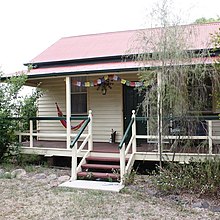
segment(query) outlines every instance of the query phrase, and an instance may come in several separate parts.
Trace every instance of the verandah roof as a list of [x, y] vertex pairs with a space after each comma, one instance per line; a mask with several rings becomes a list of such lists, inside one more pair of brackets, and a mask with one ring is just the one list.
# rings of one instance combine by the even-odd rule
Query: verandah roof
[[[28, 77], [31, 78], [45, 77], [52, 76], [79, 75], [91, 74], [112, 73], [125, 72], [136, 71], [141, 67], [149, 68], [163, 65], [160, 63], [162, 62], [152, 61], [146, 62], [143, 64], [133, 61], [128, 61], [124, 62], [112, 62], [100, 63], [75, 65], [71, 66], [72, 65], [62, 66], [58, 66], [45, 68], [33, 69], [28, 73]], [[183, 65], [204, 64], [213, 64], [216, 59], [216, 57], [206, 57], [204, 58], [193, 58], [188, 64], [187, 62], [180, 64], [182, 63], [176, 64], [179, 65]]]

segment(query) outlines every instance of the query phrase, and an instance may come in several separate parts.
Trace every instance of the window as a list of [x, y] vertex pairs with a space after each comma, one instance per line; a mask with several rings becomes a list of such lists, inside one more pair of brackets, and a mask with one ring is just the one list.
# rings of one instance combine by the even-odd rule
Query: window
[[87, 114], [87, 89], [86, 87], [78, 86], [74, 85], [76, 81], [84, 82], [86, 81], [86, 77], [73, 77], [71, 80], [71, 114]]
[[207, 76], [204, 78], [202, 83], [194, 76], [192, 75], [189, 81], [188, 87], [188, 91], [190, 103], [190, 110], [193, 111], [211, 112], [212, 110], [212, 81], [210, 77], [208, 76]]

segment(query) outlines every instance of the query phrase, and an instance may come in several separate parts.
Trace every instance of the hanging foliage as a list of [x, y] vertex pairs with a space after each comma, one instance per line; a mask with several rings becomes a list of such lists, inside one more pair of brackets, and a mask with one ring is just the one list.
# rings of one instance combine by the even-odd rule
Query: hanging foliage
[[[140, 80], [150, 87], [145, 91], [145, 98], [143, 102], [143, 114], [149, 117], [148, 126], [148, 134], [159, 136], [157, 141], [160, 154], [160, 162], [162, 161], [163, 135], [194, 135], [198, 135], [198, 128], [202, 127], [204, 133], [207, 129], [202, 123], [197, 116], [207, 113], [213, 112], [213, 97], [220, 91], [219, 84], [220, 75], [213, 64], [211, 64], [212, 57], [210, 57], [210, 51], [205, 49], [198, 51], [191, 50], [198, 44], [201, 38], [198, 38], [197, 27], [194, 25], [180, 25], [181, 19], [170, 11], [172, 7], [165, 0], [155, 8], [150, 15], [156, 27], [149, 29], [139, 31], [130, 51], [129, 54], [135, 54], [131, 52], [134, 51], [137, 53], [132, 58], [142, 66], [139, 72]], [[190, 115], [196, 118], [194, 121], [186, 119]], [[206, 48], [210, 48], [208, 44]], [[172, 139], [169, 143], [173, 143]], [[172, 19], [177, 17], [177, 20]]]

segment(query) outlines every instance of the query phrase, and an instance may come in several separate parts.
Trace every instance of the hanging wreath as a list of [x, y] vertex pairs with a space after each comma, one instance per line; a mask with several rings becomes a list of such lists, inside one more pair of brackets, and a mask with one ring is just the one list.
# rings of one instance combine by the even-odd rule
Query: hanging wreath
[[108, 79], [103, 81], [102, 82], [102, 83], [98, 85], [98, 86], [97, 90], [101, 89], [102, 93], [102, 95], [106, 95], [108, 87], [110, 89], [112, 89], [112, 85], [115, 84], [111, 81], [113, 80]]

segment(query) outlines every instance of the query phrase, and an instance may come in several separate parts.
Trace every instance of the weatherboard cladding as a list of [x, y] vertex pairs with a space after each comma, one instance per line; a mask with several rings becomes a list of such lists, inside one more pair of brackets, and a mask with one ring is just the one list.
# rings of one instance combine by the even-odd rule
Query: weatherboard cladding
[[[113, 88], [108, 90], [106, 95], [102, 95], [100, 90], [97, 90], [97, 87], [92, 87], [88, 88], [88, 109], [92, 109], [94, 113], [93, 116], [93, 137], [94, 141], [101, 142], [108, 142], [111, 134], [111, 129], [117, 130], [116, 141], [120, 141], [122, 137], [123, 133], [123, 113], [122, 90], [122, 84], [119, 82], [114, 82]], [[52, 84], [50, 79], [43, 79], [41, 83], [41, 87], [44, 91], [44, 95], [38, 100], [38, 104], [39, 108], [38, 112], [38, 116], [57, 116], [55, 103], [57, 101], [64, 114], [66, 110], [65, 101], [65, 85], [64, 78], [54, 78]], [[60, 133], [65, 134], [66, 130], [59, 121], [38, 121], [38, 133]], [[39, 137], [38, 140], [66, 140], [62, 137]], [[122, 76], [128, 80], [137, 80], [137, 74], [127, 74]], [[88, 79], [89, 81], [97, 79], [97, 76], [90, 76]], [[78, 121], [72, 121], [72, 125], [80, 123]]]

